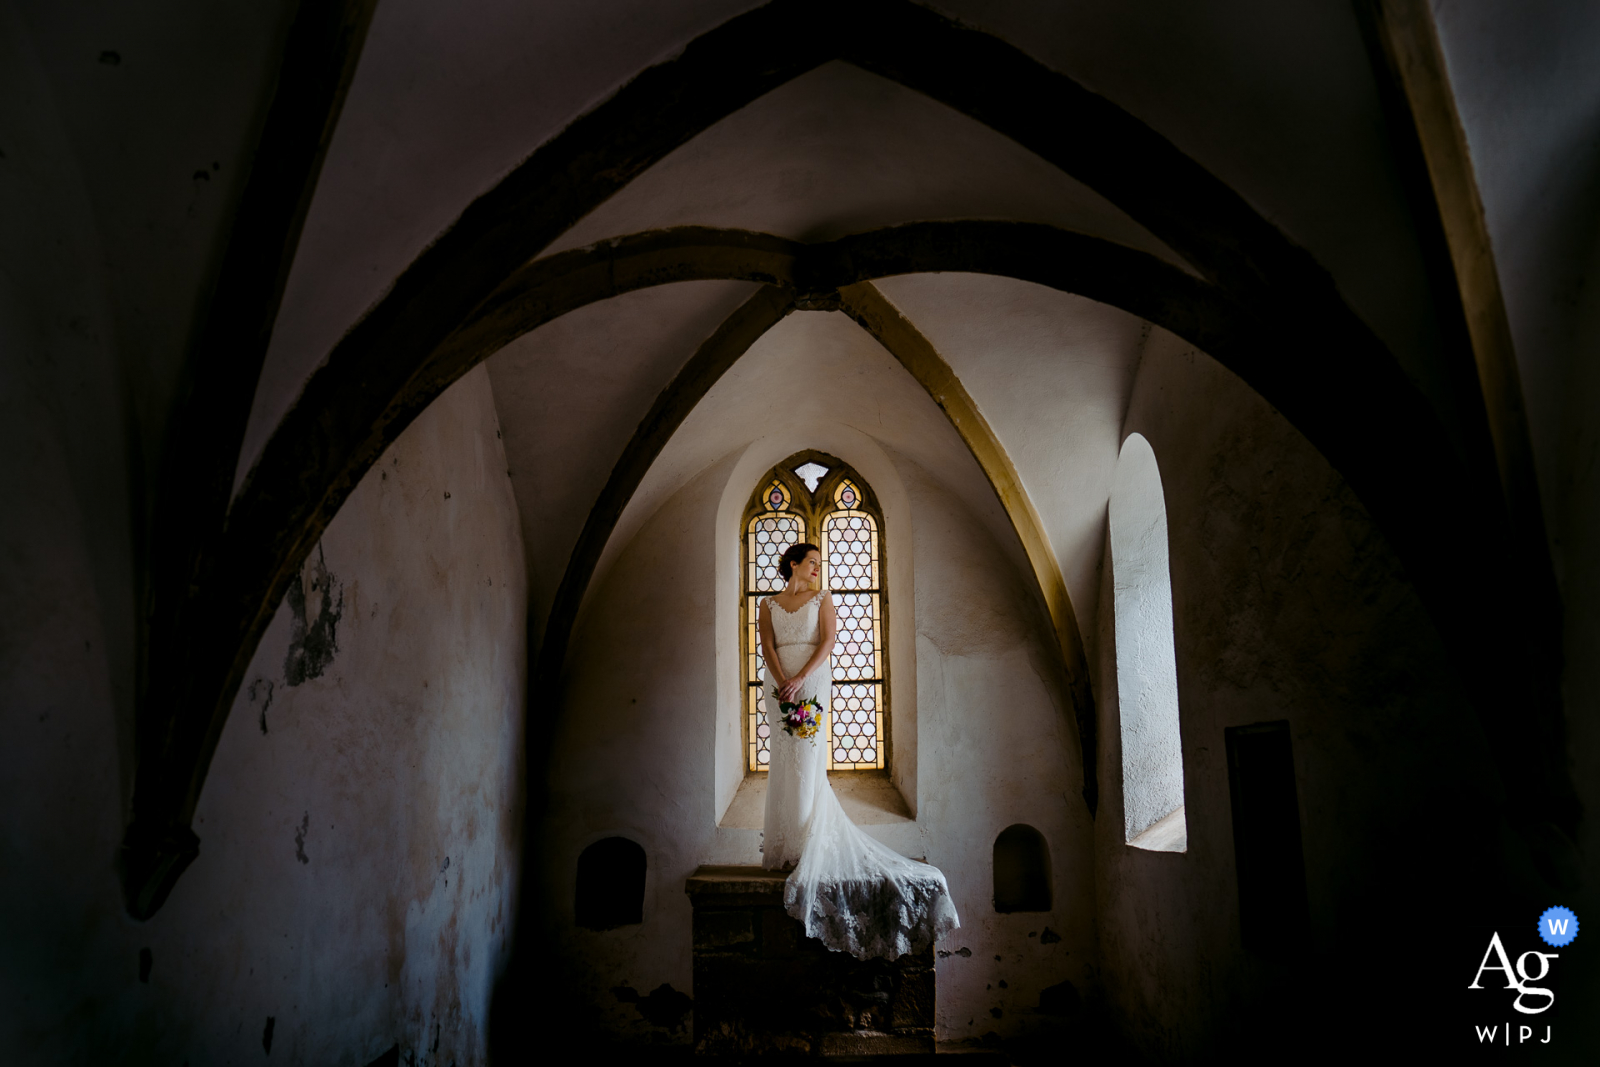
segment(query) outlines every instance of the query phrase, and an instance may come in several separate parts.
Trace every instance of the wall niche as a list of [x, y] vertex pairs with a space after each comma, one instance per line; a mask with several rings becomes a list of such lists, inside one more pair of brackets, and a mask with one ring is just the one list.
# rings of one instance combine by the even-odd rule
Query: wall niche
[[594, 930], [605, 930], [642, 923], [642, 916], [647, 864], [645, 851], [640, 845], [624, 837], [609, 837], [593, 843], [584, 849], [578, 858], [574, 909], [577, 926]]
[[994, 843], [993, 858], [994, 909], [998, 913], [1051, 911], [1052, 906], [1049, 854], [1048, 845], [1039, 831], [1025, 824], [1014, 824], [1001, 832]]

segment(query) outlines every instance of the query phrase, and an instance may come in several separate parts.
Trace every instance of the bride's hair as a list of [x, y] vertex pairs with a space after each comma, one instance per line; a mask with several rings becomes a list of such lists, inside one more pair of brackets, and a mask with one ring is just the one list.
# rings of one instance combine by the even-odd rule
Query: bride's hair
[[814, 551], [821, 552], [817, 545], [806, 543], [798, 543], [791, 546], [783, 553], [778, 566], [780, 576], [787, 582], [792, 576], [793, 566], [803, 561], [810, 552]]

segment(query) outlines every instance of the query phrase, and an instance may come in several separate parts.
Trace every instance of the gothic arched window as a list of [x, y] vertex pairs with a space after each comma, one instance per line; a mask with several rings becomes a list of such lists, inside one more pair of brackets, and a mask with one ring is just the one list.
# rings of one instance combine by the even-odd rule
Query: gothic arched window
[[829, 770], [877, 770], [887, 767], [888, 683], [883, 516], [868, 484], [842, 461], [823, 453], [807, 450], [770, 469], [758, 485], [744, 517], [742, 618], [747, 764], [751, 771], [766, 771], [769, 758], [768, 733], [761, 706], [764, 666], [757, 629], [759, 599], [786, 587], [777, 570], [781, 555], [790, 545], [807, 540], [820, 546], [822, 556], [821, 587], [832, 590], [838, 621], [838, 635], [832, 657], [833, 697], [825, 722]]

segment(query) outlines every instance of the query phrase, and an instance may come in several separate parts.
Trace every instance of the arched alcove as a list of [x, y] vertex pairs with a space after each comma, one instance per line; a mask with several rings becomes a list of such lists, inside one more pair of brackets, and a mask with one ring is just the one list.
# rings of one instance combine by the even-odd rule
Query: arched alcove
[[597, 931], [641, 923], [647, 864], [645, 851], [640, 845], [624, 837], [609, 837], [590, 844], [578, 857], [574, 909], [576, 925]]
[[1158, 463], [1150, 444], [1141, 434], [1129, 434], [1121, 449], [1110, 498], [1109, 515], [1114, 604], [1116, 669], [1123, 777], [1122, 790], [1126, 842], [1153, 851], [1186, 851], [1187, 838], [1184, 805], [1184, 777], [1177, 687], [1166, 512]]
[[[917, 790], [917, 700], [913, 528], [908, 490], [893, 462], [876, 440], [845, 424], [824, 419], [806, 419], [802, 424], [778, 428], [743, 447], [724, 480], [715, 531], [717, 611], [717, 721], [713, 756], [716, 778], [715, 808], [719, 825], [761, 827], [763, 792], [751, 793], [759, 776], [749, 771], [745, 729], [749, 708], [746, 700], [743, 622], [740, 601], [743, 590], [743, 525], [753, 489], [773, 467], [802, 452], [813, 451], [837, 458], [870, 485], [883, 518], [884, 582], [894, 595], [893, 611], [887, 614], [884, 644], [887, 661], [894, 664], [893, 722], [894, 752], [885, 770], [836, 777], [835, 788], [859, 791], [864, 803], [896, 821], [915, 817]], [[680, 461], [676, 449], [688, 445], [689, 435], [683, 435], [641, 489], [639, 512], [647, 514], [656, 507], [657, 476], [664, 479], [678, 463], [689, 469], [705, 462], [699, 455]], [[619, 524], [620, 541], [633, 534], [634, 504]], [[845, 323], [840, 333], [853, 339], [859, 331]], [[805, 324], [790, 321], [789, 328]]]
[[996, 839], [993, 850], [993, 900], [995, 911], [1000, 913], [1049, 911], [1053, 907], [1048, 844], [1038, 830], [1025, 824], [1014, 824], [1001, 832]]

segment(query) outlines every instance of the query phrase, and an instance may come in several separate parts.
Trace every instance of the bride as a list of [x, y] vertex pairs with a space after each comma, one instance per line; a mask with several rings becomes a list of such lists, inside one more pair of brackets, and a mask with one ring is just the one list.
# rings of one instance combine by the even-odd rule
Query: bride
[[832, 688], [830, 657], [836, 637], [836, 612], [829, 593], [816, 588], [822, 558], [816, 545], [799, 543], [784, 551], [778, 570], [788, 584], [784, 591], [760, 601], [758, 626], [766, 676], [763, 698], [770, 735], [770, 763], [763, 838], [763, 867], [776, 870], [793, 868], [785, 883], [785, 910], [828, 947], [861, 958], [882, 957], [890, 960], [922, 950], [960, 924], [943, 874], [935, 867], [903, 857], [857, 828], [844, 813], [827, 779], [826, 734], [803, 739], [786, 731], [780, 702], [798, 703], [816, 697], [827, 716]]

